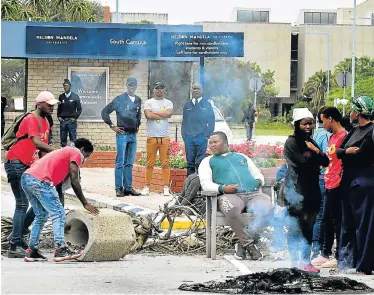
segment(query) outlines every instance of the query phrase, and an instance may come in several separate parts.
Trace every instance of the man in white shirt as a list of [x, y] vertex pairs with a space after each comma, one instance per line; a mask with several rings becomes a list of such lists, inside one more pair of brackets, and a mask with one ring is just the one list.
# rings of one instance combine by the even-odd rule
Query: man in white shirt
[[170, 195], [169, 185], [170, 185], [169, 151], [170, 143], [168, 118], [170, 118], [173, 113], [173, 103], [164, 97], [165, 91], [165, 86], [163, 82], [154, 82], [154, 97], [146, 101], [144, 107], [144, 112], [147, 119], [146, 131], [147, 135], [147, 150], [146, 181], [145, 187], [143, 188], [142, 195], [148, 195], [153, 173], [153, 169], [156, 161], [157, 151], [159, 153], [162, 169], [162, 174], [164, 189], [164, 195], [166, 196]]

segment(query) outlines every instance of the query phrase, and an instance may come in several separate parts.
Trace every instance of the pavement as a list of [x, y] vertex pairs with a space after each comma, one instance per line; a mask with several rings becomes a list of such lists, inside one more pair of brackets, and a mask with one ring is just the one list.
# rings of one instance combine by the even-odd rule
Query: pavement
[[[75, 262], [53, 263], [52, 258], [52, 253], [45, 253], [50, 260], [42, 263], [27, 263], [20, 259], [12, 259], [2, 256], [1, 261], [1, 294], [131, 294], [200, 294], [202, 293], [178, 291], [178, 287], [184, 283], [192, 283], [205, 282], [211, 280], [220, 280], [228, 276], [235, 276], [262, 271], [268, 271], [275, 268], [289, 267], [289, 261], [277, 261], [273, 258], [263, 261], [255, 261], [247, 260], [241, 261], [235, 260], [232, 254], [224, 256], [218, 255], [217, 260], [212, 260], [200, 255], [181, 255], [175, 256], [152, 252], [141, 252], [129, 255], [119, 261], [111, 262]], [[2, 180], [1, 201], [1, 216], [12, 216], [14, 209], [14, 198], [9, 185]], [[374, 276], [345, 275], [347, 277], [361, 281], [374, 289]], [[67, 202], [66, 206], [70, 208], [74, 207], [73, 203]], [[329, 276], [327, 270], [323, 270], [322, 275]]]
[[[289, 136], [253, 136], [252, 139], [258, 145], [262, 144], [279, 145], [284, 145], [288, 137]], [[234, 140], [234, 144], [239, 144], [244, 142], [247, 140], [245, 136], [235, 136]]]

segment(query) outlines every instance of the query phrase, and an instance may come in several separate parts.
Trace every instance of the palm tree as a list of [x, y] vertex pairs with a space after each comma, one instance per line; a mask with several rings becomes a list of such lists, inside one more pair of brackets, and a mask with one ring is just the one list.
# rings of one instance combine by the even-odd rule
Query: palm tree
[[22, 7], [19, 2], [20, 1], [14, 0], [6, 0], [1, 2], [1, 14], [2, 20], [8, 20], [13, 21], [18, 20], [19, 15], [21, 11]]
[[314, 109], [319, 109], [323, 104], [324, 106], [325, 101], [327, 86], [327, 72], [325, 71], [319, 70], [321, 71], [317, 72], [311, 77], [308, 80], [304, 85], [303, 93], [307, 96], [310, 96], [312, 99], [311, 103]]

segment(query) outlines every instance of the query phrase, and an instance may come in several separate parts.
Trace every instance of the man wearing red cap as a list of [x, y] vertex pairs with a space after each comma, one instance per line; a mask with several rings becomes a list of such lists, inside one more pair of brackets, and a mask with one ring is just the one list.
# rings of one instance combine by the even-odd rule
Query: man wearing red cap
[[10, 243], [10, 250], [7, 257], [14, 258], [23, 258], [25, 255], [25, 250], [27, 246], [23, 238], [23, 231], [30, 226], [34, 218], [34, 214], [31, 208], [26, 217], [26, 212], [29, 206], [29, 203], [20, 183], [21, 177], [26, 170], [38, 159], [38, 151], [48, 153], [55, 150], [48, 145], [49, 131], [50, 130], [48, 121], [45, 116], [52, 113], [55, 105], [59, 103], [55, 98], [53, 94], [47, 91], [42, 91], [36, 98], [36, 109], [22, 120], [16, 133], [17, 141], [9, 150], [5, 156], [5, 161], [4, 165], [8, 181], [10, 183], [16, 202], [16, 206], [13, 221], [13, 233]]

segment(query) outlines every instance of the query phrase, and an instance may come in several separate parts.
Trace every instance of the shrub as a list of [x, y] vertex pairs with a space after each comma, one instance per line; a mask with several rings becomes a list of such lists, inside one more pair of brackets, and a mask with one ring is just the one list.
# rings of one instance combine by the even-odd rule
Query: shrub
[[283, 151], [282, 147], [274, 145], [260, 145], [256, 146], [253, 142], [247, 142], [245, 143], [233, 145], [230, 145], [229, 150], [237, 152], [242, 153], [249, 157], [250, 158], [266, 158], [281, 159], [283, 155]]

